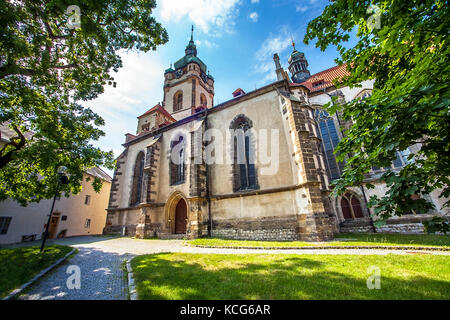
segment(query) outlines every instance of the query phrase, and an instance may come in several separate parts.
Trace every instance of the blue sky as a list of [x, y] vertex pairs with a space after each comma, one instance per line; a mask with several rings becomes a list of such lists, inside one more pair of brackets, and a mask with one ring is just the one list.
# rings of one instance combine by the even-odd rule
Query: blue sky
[[308, 21], [320, 15], [328, 1], [324, 0], [157, 0], [157, 7], [154, 13], [156, 18], [167, 30], [170, 41], [153, 52], [143, 53], [122, 53], [123, 67], [118, 73], [113, 75], [117, 83], [117, 88], [107, 87], [100, 97], [85, 104], [105, 119], [106, 125], [102, 128], [107, 135], [93, 144], [105, 150], [113, 150], [116, 157], [122, 152], [126, 133], [136, 133], [137, 117], [159, 102], [163, 100], [163, 90], [164, 70], [184, 55], [184, 50], [190, 38], [191, 24], [195, 25], [194, 38], [197, 45], [198, 56], [207, 66], [215, 81], [215, 105], [231, 99], [231, 93], [240, 86], [246, 93], [276, 80], [273, 59], [273, 53], [278, 52], [283, 67], [287, 70], [287, 59], [292, 51], [291, 35], [295, 41], [297, 50], [304, 52], [309, 62], [309, 69], [312, 74], [334, 66], [337, 55], [336, 48], [330, 47], [323, 53], [312, 44], [308, 46], [302, 43]]

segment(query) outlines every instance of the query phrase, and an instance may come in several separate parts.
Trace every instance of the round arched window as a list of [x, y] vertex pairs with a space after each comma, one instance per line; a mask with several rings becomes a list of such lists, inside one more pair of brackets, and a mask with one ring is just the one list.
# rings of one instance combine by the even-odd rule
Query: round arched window
[[183, 105], [183, 95], [182, 91], [179, 91], [175, 93], [174, 97], [173, 112], [181, 110], [183, 108], [182, 103]]

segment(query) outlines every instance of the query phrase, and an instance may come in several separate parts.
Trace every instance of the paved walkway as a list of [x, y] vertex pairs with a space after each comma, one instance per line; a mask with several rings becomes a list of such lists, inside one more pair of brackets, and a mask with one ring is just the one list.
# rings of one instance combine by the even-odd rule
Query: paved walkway
[[[266, 253], [275, 254], [361, 254], [365, 255], [408, 254], [421, 254], [450, 255], [450, 252], [434, 251], [426, 251], [416, 252], [412, 250], [382, 250], [360, 249], [318, 249], [294, 250], [234, 249], [203, 248], [184, 246], [182, 240], [145, 240], [125, 238], [99, 237], [88, 236], [51, 240], [47, 244], [55, 244], [68, 245], [79, 249], [79, 253], [64, 264], [58, 267], [30, 288], [26, 293], [18, 298], [23, 299], [41, 300], [58, 299], [119, 300], [127, 298], [126, 281], [121, 266], [123, 261], [136, 255], [164, 252], [202, 253], [219, 254], [262, 254]], [[81, 276], [81, 289], [68, 289], [66, 283], [71, 274], [65, 273], [70, 265], [80, 266]]]
[[[100, 250], [93, 248], [86, 248], [81, 246], [78, 253], [69, 260], [52, 271], [35, 284], [18, 299], [31, 300], [127, 300], [127, 285], [122, 268], [122, 261], [128, 257], [128, 255], [121, 255]], [[80, 289], [73, 288], [73, 280], [74, 271], [70, 271], [69, 267], [74, 265], [78, 266], [80, 271]], [[69, 289], [67, 283], [68, 279], [72, 289]]]

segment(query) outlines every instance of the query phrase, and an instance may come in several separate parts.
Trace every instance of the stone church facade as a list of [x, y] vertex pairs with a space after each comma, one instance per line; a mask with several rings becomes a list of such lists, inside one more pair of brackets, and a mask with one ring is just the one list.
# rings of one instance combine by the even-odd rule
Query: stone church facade
[[[377, 178], [382, 170], [374, 169], [369, 178], [376, 185], [376, 189], [353, 188], [337, 200], [329, 197], [331, 180], [340, 177], [343, 164], [337, 163], [333, 151], [341, 137], [339, 115], [328, 115], [321, 107], [334, 96], [338, 96], [337, 103], [371, 95], [372, 81], [363, 82], [361, 88], [335, 88], [333, 80], [346, 74], [345, 64], [310, 75], [304, 54], [294, 49], [289, 59], [289, 74], [281, 67], [277, 53], [274, 57], [277, 81], [248, 93], [237, 88], [231, 100], [214, 106], [214, 79], [207, 70], [207, 66], [197, 56], [197, 50], [192, 37], [183, 57], [165, 71], [164, 100], [139, 117], [136, 134], [127, 134], [123, 152], [117, 159], [117, 164], [112, 183], [105, 233], [119, 233], [140, 238], [154, 237], [167, 238], [184, 236], [194, 238], [206, 236], [242, 239], [319, 241], [332, 239], [334, 233], [341, 231], [372, 231], [374, 227], [369, 217], [370, 213], [365, 204], [371, 194], [383, 194], [384, 186]], [[389, 223], [384, 231], [421, 232], [421, 221], [432, 215], [414, 215]], [[405, 164], [407, 154], [400, 154], [391, 167], [398, 168]], [[436, 197], [429, 196], [440, 209]]]

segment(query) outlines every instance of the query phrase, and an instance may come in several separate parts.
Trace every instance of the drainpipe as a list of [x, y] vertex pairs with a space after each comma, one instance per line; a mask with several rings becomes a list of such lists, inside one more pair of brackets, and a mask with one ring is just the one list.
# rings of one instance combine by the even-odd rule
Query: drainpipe
[[[210, 195], [209, 174], [209, 168], [207, 159], [205, 159], [205, 175], [206, 181], [205, 185], [206, 189], [206, 197], [208, 208], [208, 221], [209, 219], [208, 228], [208, 237], [212, 237], [212, 230], [213, 224], [212, 224], [211, 203]], [[206, 107], [205, 114], [205, 121], [204, 119], [205, 126], [205, 130], [207, 130], [208, 126], [207, 117], [208, 119], [208, 113], [209, 109], [207, 108]]]
[[[370, 210], [368, 206], [368, 203], [363, 185], [360, 185], [360, 189], [362, 193], [366, 209], [367, 209], [369, 216], [369, 218], [373, 233], [377, 233], [373, 220], [372, 216], [371, 218]], [[338, 112], [337, 110], [336, 112], [336, 116], [339, 126], [339, 131], [341, 131], [341, 124], [342, 126]], [[332, 105], [334, 105], [334, 103], [332, 99], [332, 96], [327, 92], [326, 91], [325, 87], [322, 91], [330, 97]], [[342, 135], [344, 136], [345, 135], [341, 132]], [[336, 89], [335, 92], [337, 91]]]

